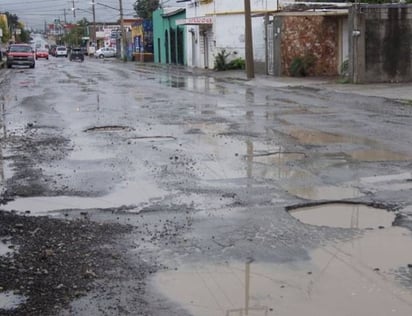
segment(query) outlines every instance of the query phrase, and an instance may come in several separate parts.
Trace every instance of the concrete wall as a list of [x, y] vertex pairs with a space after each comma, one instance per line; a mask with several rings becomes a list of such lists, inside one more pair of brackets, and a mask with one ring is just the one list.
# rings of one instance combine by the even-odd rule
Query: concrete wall
[[350, 13], [351, 16], [350, 23], [352, 39], [350, 41], [351, 62], [350, 69], [350, 77], [353, 82], [358, 83], [391, 82], [407, 82], [412, 81], [412, 5], [391, 4], [389, 5], [363, 5], [353, 7]]
[[309, 70], [308, 76], [324, 76], [337, 75], [339, 67], [339, 40], [340, 36], [339, 17], [333, 16], [284, 16], [282, 19], [280, 48], [281, 60], [281, 75], [291, 75], [289, 69], [292, 62], [296, 57], [310, 56], [314, 56], [314, 65]]

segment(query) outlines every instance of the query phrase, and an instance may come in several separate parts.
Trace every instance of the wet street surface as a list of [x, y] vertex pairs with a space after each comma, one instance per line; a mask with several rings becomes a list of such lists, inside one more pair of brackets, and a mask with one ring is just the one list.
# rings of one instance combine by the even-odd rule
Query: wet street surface
[[309, 315], [412, 315], [412, 129], [412, 106], [406, 102], [298, 85], [277, 87], [256, 84], [217, 73], [107, 60], [86, 59], [82, 64], [64, 58], [37, 61], [35, 69], [1, 70], [1, 130], [0, 315], [152, 315], [156, 316]]

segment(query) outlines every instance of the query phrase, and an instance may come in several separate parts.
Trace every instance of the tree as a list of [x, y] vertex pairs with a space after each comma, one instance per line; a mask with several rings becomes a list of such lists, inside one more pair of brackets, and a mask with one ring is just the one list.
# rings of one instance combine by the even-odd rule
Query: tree
[[17, 37], [18, 42], [25, 43], [29, 43], [30, 41], [30, 32], [28, 32], [25, 28], [24, 24], [22, 22], [18, 22], [17, 27], [19, 30], [20, 28], [20, 33]]
[[159, 4], [159, 0], [136, 0], [136, 1], [133, 6], [134, 9], [139, 17], [145, 19], [151, 19], [152, 17], [152, 13], [158, 8]]
[[89, 24], [88, 19], [84, 18], [78, 22], [75, 27], [71, 29], [69, 33], [68, 33], [64, 36], [63, 41], [67, 44], [71, 46], [79, 46], [82, 42], [82, 37], [86, 36], [88, 32], [87, 33], [87, 29]]
[[8, 28], [4, 20], [0, 19], [0, 29], [2, 29], [3, 35], [3, 37], [1, 39], [3, 43], [7, 43], [10, 39], [10, 33]]

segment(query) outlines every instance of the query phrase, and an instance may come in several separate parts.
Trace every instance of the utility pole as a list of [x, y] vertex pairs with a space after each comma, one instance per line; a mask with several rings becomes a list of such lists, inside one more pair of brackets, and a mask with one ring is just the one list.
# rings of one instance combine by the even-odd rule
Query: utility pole
[[120, 19], [121, 37], [120, 41], [121, 51], [121, 59], [124, 60], [125, 58], [124, 45], [125, 47], [125, 39], [124, 24], [123, 11], [123, 7], [122, 0], [119, 0]]
[[245, 62], [247, 78], [250, 79], [254, 78], [254, 66], [253, 47], [252, 30], [251, 19], [251, 15], [250, 0], [244, 0], [245, 22]]
[[76, 15], [75, 10], [76, 12], [75, 7], [75, 2], [76, 1], [72, 0], [72, 5], [73, 17], [75, 20], [76, 17]]
[[96, 3], [92, 2], [92, 7], [93, 23], [93, 28], [92, 32], [93, 32], [92, 36], [92, 40], [94, 44], [95, 46], [97, 41], [96, 36], [96, 22], [95, 17], [96, 19], [95, 12], [95, 4]]

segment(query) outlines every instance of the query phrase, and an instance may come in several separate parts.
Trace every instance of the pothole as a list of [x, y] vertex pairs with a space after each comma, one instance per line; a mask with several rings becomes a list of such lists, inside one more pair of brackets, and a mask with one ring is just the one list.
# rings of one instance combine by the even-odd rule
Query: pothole
[[89, 128], [84, 130], [84, 132], [99, 132], [124, 131], [124, 130], [128, 131], [135, 130], [132, 128], [127, 126], [115, 125], [108, 125], [106, 126], [98, 126]]
[[138, 140], [157, 141], [168, 140], [176, 140], [176, 137], [167, 135], [155, 135], [151, 136], [140, 136], [132, 137], [129, 139]]
[[383, 228], [392, 226], [393, 221], [395, 220], [396, 214], [386, 210], [362, 204], [354, 203], [338, 203], [326, 203], [318, 205], [314, 205], [298, 207], [289, 207], [287, 210], [291, 215], [303, 223], [312, 225], [345, 228], [357, 228], [361, 229], [370, 228]]

